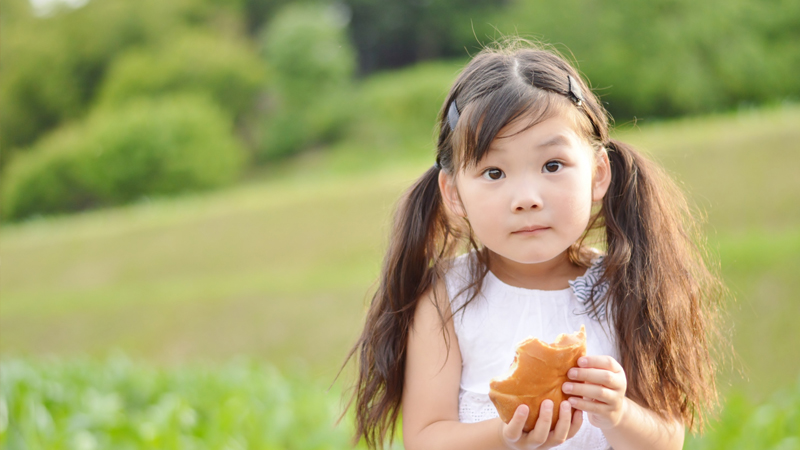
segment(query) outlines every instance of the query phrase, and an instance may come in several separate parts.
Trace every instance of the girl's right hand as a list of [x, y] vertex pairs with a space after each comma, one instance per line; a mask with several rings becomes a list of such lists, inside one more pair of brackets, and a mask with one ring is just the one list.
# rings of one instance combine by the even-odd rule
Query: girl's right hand
[[529, 412], [527, 405], [520, 405], [516, 410], [514, 415], [508, 424], [502, 424], [501, 435], [506, 448], [518, 450], [549, 449], [563, 443], [575, 435], [581, 427], [583, 415], [581, 411], [577, 410], [572, 413], [572, 408], [569, 402], [565, 401], [561, 402], [558, 422], [554, 430], [550, 431], [551, 421], [553, 413], [553, 402], [545, 399], [540, 406], [540, 413], [534, 428], [528, 433], [522, 432]]

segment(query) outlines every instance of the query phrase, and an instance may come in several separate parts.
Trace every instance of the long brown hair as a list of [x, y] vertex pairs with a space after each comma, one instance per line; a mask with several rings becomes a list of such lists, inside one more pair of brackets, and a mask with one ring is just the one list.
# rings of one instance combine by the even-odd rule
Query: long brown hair
[[[358, 378], [348, 408], [355, 401], [356, 439], [363, 437], [370, 448], [382, 447], [388, 433], [392, 441], [401, 406], [408, 335], [420, 296], [439, 282], [459, 249], [472, 247], [478, 257], [472, 269], [473, 300], [488, 270], [486, 250], [477, 243], [468, 225], [454, 222], [445, 210], [438, 185], [439, 169], [451, 173], [480, 161], [501, 129], [518, 119], [530, 120], [530, 127], [556, 114], [566, 114], [596, 151], [607, 150], [612, 174], [610, 187], [583, 237], [568, 250], [573, 263], [586, 266], [584, 239], [597, 229], [607, 252], [603, 260], [604, 274], [598, 284], [608, 283], [607, 295], [590, 297], [589, 311], [608, 311], [614, 325], [623, 368], [628, 378], [628, 396], [661, 416], [682, 420], [692, 430], [702, 424], [704, 414], [716, 405], [715, 363], [710, 353], [711, 340], [719, 334], [715, 318], [722, 291], [722, 284], [709, 266], [695, 218], [681, 192], [663, 171], [631, 146], [610, 138], [608, 114], [574, 68], [553, 51], [538, 48], [523, 40], [513, 39], [478, 53], [457, 78], [440, 110], [436, 165], [425, 172], [404, 197], [397, 211], [378, 287], [369, 308], [363, 332], [344, 362], [358, 354]], [[447, 114], [453, 101], [461, 116], [452, 130]], [[452, 313], [439, 310], [444, 337], [444, 325]], [[583, 98], [578, 102], [569, 83], [576, 83]]]

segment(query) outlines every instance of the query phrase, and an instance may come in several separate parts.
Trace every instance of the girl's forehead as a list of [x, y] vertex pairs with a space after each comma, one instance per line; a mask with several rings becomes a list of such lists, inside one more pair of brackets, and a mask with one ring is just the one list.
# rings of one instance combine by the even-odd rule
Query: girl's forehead
[[574, 121], [561, 115], [555, 115], [533, 124], [530, 119], [526, 120], [518, 120], [509, 124], [501, 130], [492, 142], [490, 149], [501, 148], [510, 142], [524, 140], [539, 147], [544, 147], [560, 145], [568, 145], [576, 143], [583, 140], [576, 129]]
[[482, 158], [476, 164], [493, 156], [499, 156], [515, 149], [524, 148], [527, 154], [528, 151], [537, 153], [550, 151], [556, 149], [590, 149], [591, 147], [585, 139], [581, 138], [570, 121], [560, 116], [555, 116], [538, 123], [531, 125], [526, 121], [521, 121], [506, 127], [497, 135]]

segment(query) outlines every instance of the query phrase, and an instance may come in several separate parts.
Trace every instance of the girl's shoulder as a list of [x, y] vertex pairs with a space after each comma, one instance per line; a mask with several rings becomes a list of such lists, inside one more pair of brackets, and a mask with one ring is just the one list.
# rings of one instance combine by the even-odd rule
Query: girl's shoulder
[[447, 294], [453, 310], [456, 310], [472, 298], [478, 293], [482, 291], [482, 283], [476, 283], [476, 280], [480, 278], [479, 274], [481, 266], [478, 256], [475, 250], [454, 257], [447, 261], [444, 270], [444, 280]]
[[453, 287], [464, 286], [471, 284], [472, 276], [479, 263], [475, 250], [454, 257], [447, 262], [444, 272], [444, 277], [449, 293]]
[[457, 273], [465, 271], [470, 271], [478, 263], [476, 251], [473, 250], [466, 253], [456, 256], [449, 260], [446, 272], [448, 274], [453, 273]]

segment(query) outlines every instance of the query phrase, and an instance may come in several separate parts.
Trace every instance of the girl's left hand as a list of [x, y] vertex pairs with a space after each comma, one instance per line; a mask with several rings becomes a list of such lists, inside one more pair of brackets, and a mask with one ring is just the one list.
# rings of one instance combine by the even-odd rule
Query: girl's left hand
[[607, 356], [594, 355], [578, 358], [578, 366], [569, 370], [568, 377], [578, 382], [565, 382], [562, 386], [563, 392], [575, 396], [568, 399], [572, 407], [587, 412], [590, 423], [602, 430], [613, 428], [620, 423], [625, 411], [627, 381], [623, 368], [614, 358]]

